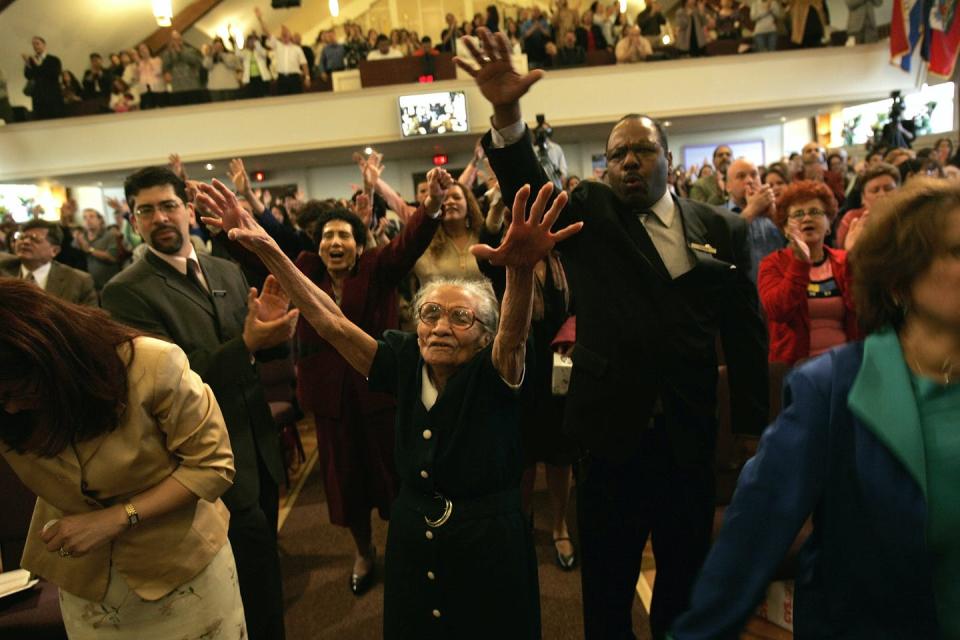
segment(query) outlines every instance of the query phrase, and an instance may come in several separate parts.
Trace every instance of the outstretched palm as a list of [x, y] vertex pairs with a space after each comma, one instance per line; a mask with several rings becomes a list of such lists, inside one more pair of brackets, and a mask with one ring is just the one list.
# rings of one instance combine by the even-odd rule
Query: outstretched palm
[[525, 214], [526, 206], [531, 190], [529, 185], [525, 185], [517, 193], [514, 201], [511, 222], [499, 247], [495, 250], [487, 245], [475, 245], [470, 249], [477, 258], [488, 260], [493, 265], [517, 268], [532, 268], [540, 261], [546, 257], [556, 244], [578, 233], [583, 226], [583, 222], [576, 223], [554, 232], [550, 230], [567, 201], [567, 192], [562, 192], [556, 197], [548, 212], [543, 214], [553, 190], [553, 183], [547, 183], [541, 189], [531, 208], [529, 216]]
[[[474, 78], [479, 89], [486, 99], [495, 107], [515, 104], [544, 73], [538, 69], [521, 77], [512, 66], [509, 41], [503, 33], [492, 34], [485, 28], [480, 27], [476, 33], [483, 44], [484, 52], [480, 51], [472, 41], [466, 39], [462, 41], [470, 53], [470, 58], [455, 58], [456, 64]], [[467, 63], [468, 59], [475, 64], [476, 68]]]
[[239, 242], [247, 248], [253, 250], [256, 246], [272, 242], [273, 240], [246, 209], [242, 207], [235, 194], [224, 184], [215, 178], [211, 184], [198, 183], [197, 187], [200, 193], [197, 197], [199, 206], [218, 217], [201, 217], [202, 222], [227, 232], [230, 239]]

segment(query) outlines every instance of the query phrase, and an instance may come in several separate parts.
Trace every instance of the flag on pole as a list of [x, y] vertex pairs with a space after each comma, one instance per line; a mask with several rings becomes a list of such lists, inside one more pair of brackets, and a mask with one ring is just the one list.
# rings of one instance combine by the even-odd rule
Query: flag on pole
[[957, 0], [934, 0], [930, 11], [929, 22], [930, 26], [929, 35], [929, 72], [944, 77], [952, 77], [960, 47], [960, 20], [956, 19]]
[[[894, 0], [891, 18], [890, 39], [890, 45], [891, 63], [899, 65], [904, 71], [910, 71], [911, 59], [923, 33], [923, 0]], [[955, 5], [956, 0], [949, 0]]]

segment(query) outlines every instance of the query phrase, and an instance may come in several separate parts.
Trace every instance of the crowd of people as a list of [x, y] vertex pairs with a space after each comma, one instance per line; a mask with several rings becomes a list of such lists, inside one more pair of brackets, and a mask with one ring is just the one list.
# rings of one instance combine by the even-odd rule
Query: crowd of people
[[[606, 143], [607, 168], [601, 177], [552, 176], [524, 120], [519, 101], [542, 74], [519, 75], [512, 66], [510, 39], [483, 26], [469, 72], [493, 110], [491, 125], [460, 177], [436, 167], [417, 185], [415, 202], [406, 202], [384, 179], [378, 153], [356, 155], [363, 187], [347, 200], [312, 200], [255, 189], [240, 158], [230, 162], [231, 185], [190, 180], [178, 159], [128, 175], [124, 201], [111, 201], [121, 225], [109, 231], [98, 211], [86, 210], [79, 232], [69, 204], [58, 223], [33, 219], [12, 233], [0, 283], [0, 396], [5, 419], [2, 454], [39, 499], [22, 565], [58, 584], [70, 637], [96, 637], [100, 607], [118, 609], [109, 622], [129, 637], [175, 637], [184, 629], [224, 629], [230, 638], [283, 638], [281, 581], [276, 550], [277, 494], [284, 461], [258, 376], [259, 364], [295, 352], [298, 401], [314, 418], [330, 521], [349, 530], [357, 549], [346, 588], [361, 597], [376, 578], [371, 513], [390, 520], [385, 556], [384, 633], [385, 638], [539, 638], [541, 625], [530, 495], [536, 464], [546, 464], [556, 562], [565, 571], [580, 566], [586, 638], [633, 638], [631, 614], [645, 542], [652, 537], [657, 571], [650, 616], [653, 638], [733, 637], [751, 615], [799, 530], [812, 515], [814, 528], [798, 556], [795, 627], [799, 636], [956, 637], [960, 632], [957, 480], [960, 335], [960, 168], [949, 138], [928, 149], [872, 149], [861, 162], [809, 142], [797, 156], [760, 168], [721, 144], [707, 167], [671, 172], [667, 129], [650, 117], [630, 113], [613, 125]], [[728, 370], [731, 422], [744, 470], [718, 538], [713, 540], [719, 366]], [[783, 411], [769, 423], [768, 361], [790, 366]], [[555, 351], [573, 360], [568, 389], [556, 389], [551, 378]], [[570, 540], [566, 514], [575, 465], [579, 545]], [[121, 605], [133, 595], [138, 605], [128, 616]]]
[[[88, 67], [79, 77], [48, 51], [44, 37], [33, 37], [32, 52], [23, 54], [26, 93], [32, 98], [34, 120], [65, 116], [69, 105], [83, 101], [96, 107], [95, 111], [119, 112], [195, 103], [288, 94], [329, 87], [332, 73], [358, 67], [360, 61], [437, 55], [442, 52], [465, 55], [464, 38], [479, 46], [478, 28], [506, 34], [513, 52], [526, 54], [529, 68], [561, 68], [587, 64], [590, 52], [607, 52], [619, 64], [683, 56], [707, 56], [710, 43], [721, 41], [733, 42], [735, 52], [772, 51], [781, 46], [781, 35], [791, 48], [828, 45], [830, 18], [825, 0], [686, 0], [668, 20], [658, 0], [653, 0], [637, 15], [621, 12], [619, 2], [603, 3], [597, 0], [581, 10], [570, 7], [567, 0], [558, 0], [548, 14], [538, 7], [511, 8], [509, 16], [494, 5], [464, 21], [449, 12], [437, 40], [402, 27], [383, 33], [352, 22], [320, 31], [313, 45], [303, 42], [301, 35], [282, 26], [278, 34], [268, 29], [258, 8], [255, 13], [261, 31], [248, 34], [242, 41], [217, 37], [197, 48], [186, 42], [178, 31], [172, 29], [162, 50], [154, 51], [145, 43], [106, 56], [91, 52]], [[879, 0], [849, 1], [850, 13], [846, 29], [852, 43], [877, 41], [877, 22], [874, 10]], [[0, 71], [0, 120], [14, 121], [4, 77]]]

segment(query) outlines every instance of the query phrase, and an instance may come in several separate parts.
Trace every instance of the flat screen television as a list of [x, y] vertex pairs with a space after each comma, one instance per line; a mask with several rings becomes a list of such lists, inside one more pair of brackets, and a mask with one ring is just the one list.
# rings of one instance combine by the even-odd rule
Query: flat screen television
[[399, 105], [401, 132], [404, 138], [421, 136], [440, 135], [452, 133], [464, 133], [469, 131], [465, 92], [460, 91], [449, 91], [399, 96]]

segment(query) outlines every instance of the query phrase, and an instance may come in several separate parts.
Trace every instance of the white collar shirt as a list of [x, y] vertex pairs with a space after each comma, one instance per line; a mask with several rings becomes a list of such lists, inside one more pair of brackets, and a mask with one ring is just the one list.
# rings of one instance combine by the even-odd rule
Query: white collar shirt
[[32, 274], [36, 283], [41, 289], [46, 290], [52, 263], [48, 262], [34, 270], [30, 271], [26, 266], [21, 263], [20, 270], [20, 279], [26, 279], [29, 274]]
[[[187, 265], [188, 260], [192, 261], [200, 267], [196, 251], [193, 247], [191, 242], [191, 251], [189, 256], [174, 256], [165, 254], [158, 251], [151, 246], [147, 246], [148, 250], [171, 266], [180, 273], [186, 277], [188, 272]], [[197, 272], [198, 278], [206, 290], [210, 292], [210, 287], [201, 268], [197, 268]], [[189, 238], [185, 241], [189, 242]]]
[[675, 279], [691, 270], [695, 265], [695, 259], [687, 245], [679, 208], [673, 199], [669, 190], [665, 190], [664, 194], [651, 208], [649, 213], [641, 214], [640, 219], [652, 241], [671, 277]]
[[279, 38], [273, 37], [270, 40], [270, 44], [273, 54], [273, 67], [277, 74], [302, 74], [301, 67], [306, 65], [306, 58], [301, 46], [293, 42], [287, 43], [282, 42]]

